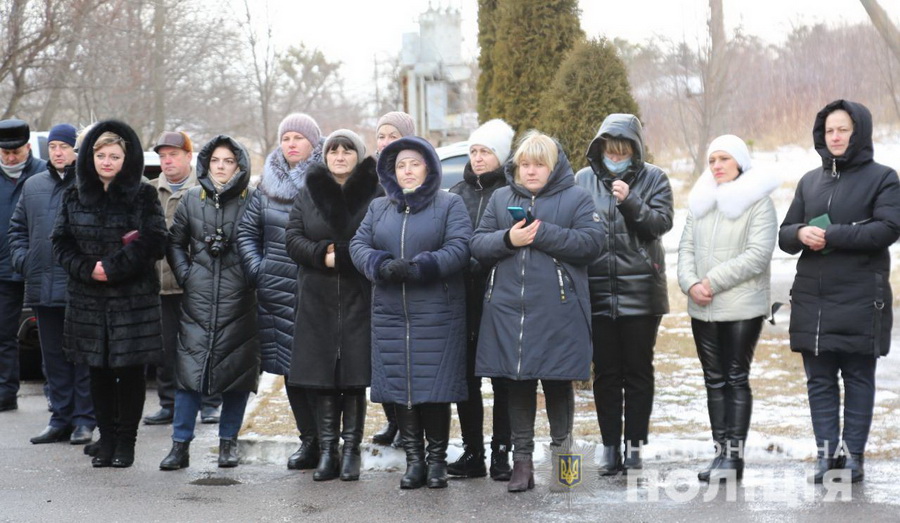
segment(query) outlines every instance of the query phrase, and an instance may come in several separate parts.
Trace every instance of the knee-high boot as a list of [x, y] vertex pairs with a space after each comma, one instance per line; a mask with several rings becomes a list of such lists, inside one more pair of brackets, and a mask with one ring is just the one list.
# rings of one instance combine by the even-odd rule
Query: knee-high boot
[[366, 409], [366, 398], [364, 394], [342, 394], [343, 427], [342, 434], [343, 443], [340, 479], [344, 481], [359, 480], [361, 464], [360, 446], [364, 428]]
[[319, 457], [318, 435], [316, 425], [316, 403], [314, 390], [297, 386], [287, 385], [286, 390], [291, 408], [300, 436], [301, 446], [288, 458], [287, 468], [293, 470], [316, 469]]
[[116, 408], [115, 381], [109, 369], [91, 367], [90, 371], [91, 377], [90, 383], [91, 395], [100, 436], [98, 443], [99, 449], [91, 461], [93, 467], [107, 467], [111, 466], [117, 436], [116, 431], [115, 412]]
[[116, 369], [117, 375], [116, 387], [118, 400], [116, 435], [116, 446], [111, 463], [113, 467], [122, 468], [130, 467], [134, 461], [136, 439], [145, 400], [146, 390], [143, 365]]
[[404, 448], [406, 452], [407, 466], [406, 472], [401, 480], [401, 489], [416, 489], [424, 486], [426, 479], [425, 455], [423, 437], [423, 429], [421, 418], [420, 406], [407, 407], [403, 405], [396, 405], [396, 414], [398, 426]]
[[340, 431], [341, 403], [341, 396], [336, 394], [325, 394], [319, 393], [317, 397], [316, 417], [319, 441], [320, 453], [319, 462], [313, 477], [314, 481], [324, 481], [334, 479], [339, 476], [340, 464], [338, 450], [338, 443]]
[[707, 399], [710, 422], [713, 439], [715, 443], [715, 450], [716, 454], [714, 458], [707, 468], [698, 473], [698, 479], [701, 481], [709, 481], [711, 472], [721, 467], [722, 463], [725, 458], [725, 448], [727, 444], [726, 411], [727, 411], [726, 392], [724, 387], [717, 387], [715, 388], [707, 387]]
[[449, 403], [432, 403], [422, 405], [422, 423], [427, 443], [426, 449], [427, 453], [427, 487], [432, 488], [447, 488], [447, 450], [448, 446], [451, 415], [451, 408]]

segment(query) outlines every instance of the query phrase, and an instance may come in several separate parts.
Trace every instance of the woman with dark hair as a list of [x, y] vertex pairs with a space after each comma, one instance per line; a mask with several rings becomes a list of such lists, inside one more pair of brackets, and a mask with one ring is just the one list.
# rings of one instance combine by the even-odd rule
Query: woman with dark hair
[[[792, 351], [801, 352], [806, 375], [812, 424], [818, 450], [817, 466], [809, 480], [820, 484], [832, 469], [855, 483], [864, 480], [864, 453], [873, 416], [877, 357], [888, 355], [891, 343], [892, 297], [890, 281], [891, 256], [888, 249], [900, 236], [900, 185], [896, 171], [873, 160], [872, 115], [864, 105], [846, 100], [837, 100], [828, 104], [817, 114], [813, 129], [814, 144], [823, 164], [805, 174], [798, 184], [793, 200], [779, 231], [779, 247], [790, 254], [800, 253], [791, 294], [790, 342]], [[839, 376], [844, 388], [843, 428], [841, 432], [841, 390]]]
[[465, 360], [465, 292], [461, 273], [470, 261], [468, 244], [472, 231], [471, 221], [461, 197], [440, 190], [441, 165], [436, 152], [428, 142], [418, 137], [406, 137], [393, 142], [382, 151], [377, 164], [378, 175], [387, 195], [372, 202], [349, 247], [353, 263], [373, 284], [372, 313], [372, 401], [398, 404], [397, 419], [407, 457], [407, 469], [401, 481], [402, 489], [447, 487], [447, 450], [450, 426], [450, 403], [466, 399]]
[[52, 236], [56, 257], [68, 274], [66, 315], [64, 326], [64, 351], [71, 362], [90, 366], [91, 394], [100, 435], [99, 448], [91, 463], [95, 467], [129, 467], [133, 464], [136, 438], [145, 398], [144, 365], [157, 363], [161, 353], [159, 279], [154, 269], [156, 261], [164, 256], [166, 236], [165, 218], [155, 190], [143, 182], [143, 151], [137, 135], [127, 124], [113, 120], [96, 123], [84, 138], [78, 153], [75, 185], [66, 191]]
[[181, 325], [175, 364], [177, 390], [175, 400], [172, 449], [159, 465], [161, 470], [176, 470], [189, 466], [189, 445], [193, 438], [197, 413], [201, 407], [201, 395], [222, 394], [222, 406], [219, 427], [218, 467], [234, 467], [238, 465], [237, 440], [249, 394], [256, 391], [259, 378], [260, 355], [257, 329], [256, 296], [249, 284], [240, 263], [240, 257], [234, 244], [238, 225], [252, 195], [248, 187], [250, 176], [250, 159], [244, 147], [228, 136], [220, 135], [208, 142], [198, 154], [197, 165], [198, 186], [191, 189], [179, 203], [169, 235], [168, 261], [179, 284], [184, 290]]
[[484, 266], [491, 267], [484, 299], [475, 371], [476, 375], [502, 378], [508, 393], [509, 419], [513, 448], [513, 470], [507, 487], [509, 492], [523, 492], [534, 487], [533, 468], [534, 428], [537, 405], [537, 384], [539, 379], [544, 392], [552, 446], [560, 447], [571, 434], [574, 416], [574, 392], [572, 381], [589, 379], [590, 373], [591, 342], [587, 266], [599, 254], [601, 234], [590, 195], [575, 185], [570, 164], [558, 143], [550, 137], [537, 131], [530, 131], [523, 138], [506, 169], [507, 185], [493, 194], [471, 242], [472, 254]]
[[636, 116], [629, 114], [611, 114], [602, 123], [586, 154], [590, 165], [577, 173], [574, 181], [592, 195], [601, 226], [607, 238], [601, 242], [604, 247], [589, 268], [591, 298], [594, 377], [593, 390], [597, 416], [604, 447], [601, 465], [603, 475], [616, 475], [626, 470], [642, 468], [641, 447], [647, 442], [654, 395], [654, 348], [662, 315], [669, 311], [662, 236], [672, 228], [674, 215], [672, 190], [665, 172], [646, 161], [641, 123]]
[[261, 347], [262, 371], [285, 376], [285, 389], [299, 434], [301, 445], [288, 459], [286, 468], [294, 470], [316, 468], [319, 451], [316, 432], [314, 393], [292, 384], [288, 377], [295, 335], [295, 330], [298, 264], [289, 257], [286, 248], [286, 227], [291, 209], [310, 169], [322, 162], [322, 141], [318, 125], [309, 115], [294, 113], [284, 118], [279, 126], [280, 145], [267, 156], [259, 183], [251, 198], [238, 228], [237, 245], [247, 278], [256, 291], [258, 306], [259, 338]]
[[[361, 465], [360, 450], [366, 412], [365, 390], [371, 382], [371, 284], [354, 266], [350, 257], [349, 243], [363, 218], [371, 200], [383, 193], [379, 185], [374, 159], [365, 157], [366, 150], [361, 138], [350, 130], [337, 130], [326, 139], [324, 147], [325, 163], [311, 167], [292, 209], [287, 229], [287, 250], [293, 260], [301, 266], [297, 283], [298, 293], [296, 319], [297, 330], [304, 335], [295, 337], [288, 385], [316, 390], [316, 416], [320, 454], [314, 480], [320, 481], [338, 478], [345, 481], [358, 479]], [[344, 440], [342, 460], [338, 460], [338, 441]]]
[[733, 135], [722, 135], [711, 142], [707, 155], [709, 167], [698, 179], [689, 195], [689, 212], [679, 246], [678, 279], [682, 291], [689, 296], [688, 310], [697, 351], [703, 371], [712, 436], [716, 446], [716, 456], [708, 467], [697, 475], [700, 481], [715, 481], [733, 476], [740, 480], [743, 474], [745, 446], [752, 412], [752, 393], [749, 380], [750, 368], [756, 344], [769, 309], [771, 259], [776, 240], [777, 224], [774, 204], [769, 196], [779, 185], [778, 177], [763, 170], [752, 168], [749, 150], [743, 140]]

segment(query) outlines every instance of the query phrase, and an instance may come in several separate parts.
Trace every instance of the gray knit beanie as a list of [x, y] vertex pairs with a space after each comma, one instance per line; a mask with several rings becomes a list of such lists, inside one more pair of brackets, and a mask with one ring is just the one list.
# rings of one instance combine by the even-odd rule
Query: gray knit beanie
[[296, 132], [304, 136], [314, 147], [319, 143], [321, 132], [318, 125], [314, 119], [308, 115], [303, 113], [292, 113], [283, 119], [279, 125], [278, 132], [278, 138], [281, 139], [286, 132]]
[[404, 112], [395, 111], [387, 113], [380, 118], [377, 123], [375, 129], [377, 134], [378, 129], [383, 125], [388, 124], [393, 126], [401, 133], [401, 137], [405, 137], [415, 135], [415, 124], [411, 116]]
[[362, 162], [366, 155], [366, 148], [364, 142], [358, 134], [348, 129], [340, 129], [331, 133], [326, 139], [322, 150], [324, 157], [330, 149], [330, 145], [336, 138], [341, 137], [348, 139], [352, 143], [357, 155], [357, 165]]

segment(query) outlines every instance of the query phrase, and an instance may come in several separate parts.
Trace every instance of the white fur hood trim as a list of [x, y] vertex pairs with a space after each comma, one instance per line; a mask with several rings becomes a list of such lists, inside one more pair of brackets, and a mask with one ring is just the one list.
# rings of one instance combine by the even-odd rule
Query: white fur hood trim
[[781, 180], [776, 174], [759, 169], [750, 169], [746, 171], [733, 181], [722, 184], [716, 182], [711, 172], [707, 169], [697, 180], [689, 196], [689, 209], [695, 218], [701, 218], [717, 207], [727, 219], [737, 219], [749, 208], [763, 198], [767, 197], [780, 186]]

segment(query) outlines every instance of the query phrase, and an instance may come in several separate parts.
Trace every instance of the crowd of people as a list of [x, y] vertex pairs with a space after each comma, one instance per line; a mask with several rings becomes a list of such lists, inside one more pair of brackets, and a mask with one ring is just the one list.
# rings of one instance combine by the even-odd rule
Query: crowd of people
[[[575, 410], [573, 382], [591, 380], [602, 446], [601, 473], [610, 476], [642, 470], [654, 397], [654, 353], [661, 317], [670, 311], [662, 237], [673, 228], [674, 193], [664, 170], [648, 162], [639, 118], [630, 114], [610, 114], [586, 148], [587, 166], [576, 173], [556, 139], [533, 129], [513, 143], [515, 132], [505, 121], [492, 119], [470, 133], [464, 179], [448, 191], [441, 190], [441, 162], [432, 144], [417, 135], [411, 116], [393, 111], [378, 120], [372, 156], [360, 135], [346, 128], [324, 135], [313, 117], [298, 112], [284, 117], [258, 183], [251, 183], [251, 157], [238, 139], [220, 134], [198, 149], [184, 131], [165, 131], [156, 141], [162, 173], [156, 180], [145, 180], [143, 147], [134, 129], [117, 120], [100, 121], [79, 133], [71, 124], [55, 125], [49, 132], [49, 164], [30, 151], [28, 123], [14, 118], [0, 122], [0, 412], [18, 409], [17, 321], [24, 303], [36, 312], [50, 412], [49, 425], [30, 442], [84, 445], [94, 467], [130, 467], [144, 407], [147, 366], [155, 366], [160, 409], [142, 419], [146, 425], [172, 424], [172, 448], [158, 466], [167, 471], [189, 467], [196, 422], [219, 423], [219, 468], [239, 465], [238, 438], [250, 392], [257, 392], [261, 371], [282, 375], [301, 445], [287, 460], [288, 469], [313, 471], [314, 481], [359, 480], [367, 399], [382, 404], [388, 422], [372, 442], [404, 449], [407, 467], [399, 483], [402, 489], [447, 488], [449, 476], [504, 480], [510, 493], [534, 488], [534, 438], [540, 381], [554, 449], [571, 439]], [[741, 479], [753, 402], [749, 376], [755, 348], [770, 308], [770, 262], [776, 243], [787, 253], [800, 253], [791, 294], [790, 345], [803, 356], [818, 460], [810, 480], [819, 483], [837, 469], [856, 482], [864, 479], [864, 452], [873, 415], [876, 359], [889, 351], [892, 320], [889, 246], [900, 237], [900, 184], [895, 170], [873, 161], [872, 114], [860, 103], [837, 100], [817, 114], [812, 135], [823, 165], [804, 175], [779, 229], [771, 193], [781, 185], [777, 174], [753, 167], [748, 145], [736, 135], [718, 136], [708, 146], [708, 167], [689, 192], [686, 224], [678, 248], [677, 282], [685, 295], [704, 382], [715, 456], [698, 480]], [[486, 465], [482, 383], [488, 377], [494, 393], [490, 459]], [[454, 402], [462, 434], [463, 453], [453, 464], [446, 460]]]

